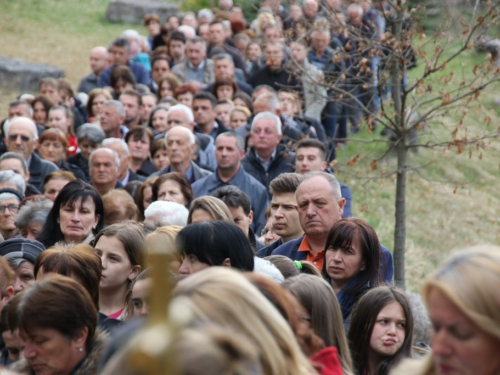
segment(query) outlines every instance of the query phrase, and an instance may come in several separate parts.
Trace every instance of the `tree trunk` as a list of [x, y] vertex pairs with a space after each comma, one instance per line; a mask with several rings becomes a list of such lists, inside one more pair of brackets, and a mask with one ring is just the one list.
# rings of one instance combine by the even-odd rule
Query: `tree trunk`
[[[390, 66], [390, 71], [393, 90], [393, 95], [395, 122], [397, 161], [397, 176], [396, 189], [395, 212], [394, 249], [394, 279], [397, 286], [404, 289], [405, 287], [405, 250], [406, 228], [406, 190], [407, 168], [407, 131], [405, 128], [404, 105], [405, 101], [402, 97], [402, 82], [404, 72], [400, 62], [399, 56], [403, 55], [403, 48], [396, 48], [392, 56]], [[397, 15], [393, 30], [393, 38], [401, 44], [403, 38], [402, 31], [402, 27], [405, 7], [402, 0], [398, 0], [396, 5]]]

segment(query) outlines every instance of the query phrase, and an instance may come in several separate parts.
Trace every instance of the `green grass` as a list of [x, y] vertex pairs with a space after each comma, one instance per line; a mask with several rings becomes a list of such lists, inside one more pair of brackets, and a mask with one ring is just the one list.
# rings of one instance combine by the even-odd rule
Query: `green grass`
[[[499, 243], [500, 224], [496, 210], [500, 203], [500, 196], [497, 191], [500, 180], [499, 160], [500, 148], [497, 140], [491, 140], [479, 159], [480, 151], [474, 151], [471, 158], [468, 152], [457, 154], [455, 149], [423, 149], [417, 154], [410, 154], [411, 166], [427, 166], [417, 172], [409, 173], [407, 196], [407, 257], [406, 268], [409, 288], [414, 290], [418, 289], [426, 275], [453, 250], [474, 244]], [[63, 68], [75, 88], [81, 77], [89, 72], [88, 53], [93, 46], [105, 45], [127, 28], [134, 28], [145, 35], [143, 25], [112, 24], [103, 20], [108, 0], [0, 0], [0, 15], [1, 55], [52, 64]], [[382, 243], [392, 250], [393, 244], [395, 177], [380, 179], [356, 179], [351, 174], [359, 174], [373, 178], [376, 173], [392, 171], [396, 163], [395, 156], [390, 154], [380, 161], [376, 171], [371, 171], [370, 162], [384, 153], [387, 146], [383, 143], [366, 142], [374, 138], [383, 138], [376, 134], [369, 134], [364, 130], [350, 138], [347, 147], [338, 150], [338, 162], [337, 175], [339, 179], [348, 183], [353, 192], [353, 211], [356, 216], [366, 219], [376, 230]], [[498, 127], [500, 116], [500, 108], [495, 102], [499, 89], [498, 85], [488, 89], [478, 98], [482, 108], [476, 112], [470, 109], [464, 123], [473, 133], [485, 130], [483, 119], [487, 114], [493, 119], [490, 128]], [[470, 78], [472, 67], [484, 60], [484, 55], [470, 51], [463, 54], [458, 61], [448, 64], [446, 71], [439, 73], [445, 75], [452, 71], [456, 74], [450, 85], [457, 85], [463, 74]], [[451, 131], [459, 116], [459, 110], [446, 115], [443, 120], [446, 126], [437, 126], [430, 124], [433, 138], [439, 140], [450, 139]], [[18, 94], [0, 89], [0, 108], [6, 112], [7, 102]], [[426, 59], [419, 59], [419, 66], [410, 72], [410, 77], [415, 79], [422, 71]], [[347, 164], [356, 154], [361, 154], [358, 163], [352, 167]], [[454, 44], [443, 42], [443, 46], [450, 49], [445, 56], [453, 52]], [[437, 93], [439, 84], [435, 77], [432, 82]], [[431, 138], [431, 134], [420, 134], [424, 138]], [[434, 47], [428, 45], [427, 52], [433, 51]]]

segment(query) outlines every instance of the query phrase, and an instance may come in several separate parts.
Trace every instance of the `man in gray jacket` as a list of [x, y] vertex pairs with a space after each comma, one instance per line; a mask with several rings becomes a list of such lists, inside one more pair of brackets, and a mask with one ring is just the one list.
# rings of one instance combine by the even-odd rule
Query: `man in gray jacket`
[[198, 88], [200, 89], [207, 85], [211, 84], [215, 81], [214, 72], [214, 66], [212, 60], [206, 58], [207, 54], [207, 48], [205, 40], [200, 37], [194, 37], [187, 40], [186, 45], [186, 59], [185, 61], [174, 66], [172, 73], [176, 75], [181, 83], [191, 82], [197, 83]]

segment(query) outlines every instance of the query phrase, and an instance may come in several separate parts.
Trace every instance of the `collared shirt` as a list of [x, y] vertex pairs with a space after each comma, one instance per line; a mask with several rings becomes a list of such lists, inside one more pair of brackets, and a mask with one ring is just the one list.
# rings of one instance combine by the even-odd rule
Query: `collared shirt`
[[298, 252], [307, 252], [306, 259], [308, 261], [314, 264], [317, 269], [321, 272], [323, 268], [324, 262], [324, 258], [325, 250], [320, 251], [317, 255], [315, 255], [311, 248], [307, 239], [307, 235], [305, 235], [298, 249]]
[[275, 148], [267, 163], [260, 157], [256, 151], [255, 152], [255, 153], [257, 159], [263, 167], [266, 172], [267, 172], [272, 162], [276, 156], [276, 152], [277, 152], [276, 148]]
[[205, 66], [205, 60], [202, 60], [200, 64], [196, 68], [188, 59], [187, 64], [189, 69], [194, 70], [203, 70]]
[[329, 48], [326, 49], [321, 57], [318, 57], [316, 52], [314, 48], [312, 47], [308, 55], [309, 62], [318, 68], [318, 69], [323, 70], [327, 64], [332, 58], [334, 54], [333, 50]]
[[194, 174], [192, 165], [190, 162], [189, 167], [185, 174], [188, 179], [192, 185], [193, 181], [194, 183]]
[[127, 170], [127, 173], [124, 179], [122, 180], [121, 181], [121, 182], [123, 186], [127, 185], [128, 181], [129, 183], [130, 174], [130, 170]]

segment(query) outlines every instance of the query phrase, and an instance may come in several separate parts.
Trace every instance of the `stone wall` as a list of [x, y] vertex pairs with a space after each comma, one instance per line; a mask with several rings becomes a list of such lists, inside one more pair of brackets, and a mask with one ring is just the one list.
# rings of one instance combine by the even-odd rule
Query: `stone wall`
[[162, 23], [164, 23], [168, 16], [179, 13], [178, 6], [175, 4], [159, 1], [139, 0], [113, 0], [109, 2], [106, 14], [106, 20], [113, 22], [142, 23], [144, 15], [149, 13], [153, 13], [158, 15]]
[[25, 61], [0, 57], [0, 84], [2, 89], [13, 90], [37, 91], [39, 83], [45, 77], [61, 78], [65, 75], [63, 69], [53, 66], [36, 63], [30, 63]]

